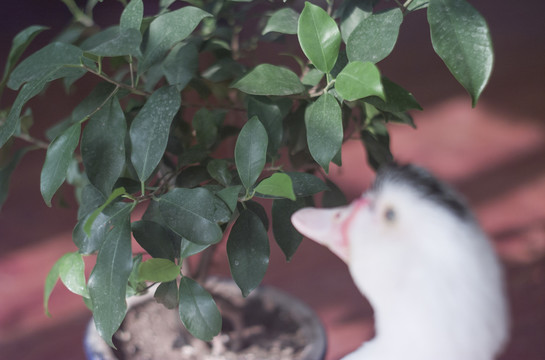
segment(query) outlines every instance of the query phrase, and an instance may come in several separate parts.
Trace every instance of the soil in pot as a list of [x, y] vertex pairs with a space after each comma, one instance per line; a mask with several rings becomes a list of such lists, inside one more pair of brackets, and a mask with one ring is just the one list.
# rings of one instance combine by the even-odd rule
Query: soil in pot
[[146, 360], [155, 359], [168, 360], [172, 359], [181, 360], [248, 360], [252, 359], [269, 360], [288, 360], [305, 358], [309, 341], [309, 335], [298, 319], [293, 318], [293, 309], [287, 309], [277, 305], [267, 291], [252, 295], [245, 299], [232, 291], [222, 291], [222, 287], [231, 286], [219, 283], [209, 289], [213, 295], [223, 317], [223, 328], [221, 334], [208, 343], [199, 340], [190, 335], [181, 323], [176, 309], [170, 310], [152, 300], [135, 306], [128, 314], [120, 329], [114, 337], [114, 343], [118, 349], [116, 356], [121, 360]]

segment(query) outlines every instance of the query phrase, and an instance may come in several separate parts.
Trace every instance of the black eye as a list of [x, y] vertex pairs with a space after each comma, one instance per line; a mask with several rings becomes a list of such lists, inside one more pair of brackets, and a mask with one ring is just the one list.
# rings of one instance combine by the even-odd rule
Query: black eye
[[396, 213], [394, 209], [392, 208], [387, 208], [384, 213], [384, 217], [386, 221], [391, 222], [395, 221], [396, 219]]

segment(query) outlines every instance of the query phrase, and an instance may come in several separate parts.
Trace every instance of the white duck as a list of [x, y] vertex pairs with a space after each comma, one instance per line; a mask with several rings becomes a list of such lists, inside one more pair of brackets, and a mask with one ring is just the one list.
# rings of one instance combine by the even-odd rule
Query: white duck
[[376, 336], [357, 350], [343, 358], [343, 360], [491, 360], [501, 351], [508, 336], [508, 309], [503, 287], [501, 267], [488, 240], [466, 205], [454, 191], [424, 170], [415, 166], [390, 164], [379, 169], [373, 188], [348, 206], [331, 209], [304, 208], [292, 215], [292, 223], [302, 234], [327, 246], [348, 264], [351, 275], [357, 287], [374, 308]]

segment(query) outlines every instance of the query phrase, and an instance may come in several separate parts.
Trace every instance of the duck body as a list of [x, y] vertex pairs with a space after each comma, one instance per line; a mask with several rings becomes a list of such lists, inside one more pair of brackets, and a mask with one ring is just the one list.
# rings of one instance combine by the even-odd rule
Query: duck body
[[502, 349], [508, 336], [508, 314], [500, 264], [488, 239], [465, 204], [453, 190], [422, 169], [414, 166], [390, 164], [380, 168], [373, 186], [368, 192], [348, 206], [331, 209], [303, 209], [293, 215], [292, 222], [302, 234], [327, 246], [347, 263], [355, 285], [369, 301], [375, 312], [375, 337], [351, 354], [347, 355], [343, 360], [492, 360]]

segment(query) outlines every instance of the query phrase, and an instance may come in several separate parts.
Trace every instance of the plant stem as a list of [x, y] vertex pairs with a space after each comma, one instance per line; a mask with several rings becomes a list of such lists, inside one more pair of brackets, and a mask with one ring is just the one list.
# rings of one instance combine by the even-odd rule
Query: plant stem
[[90, 27], [94, 25], [92, 18], [87, 15], [78, 7], [74, 1], [75, 0], [62, 0], [63, 3], [67, 6], [69, 10], [72, 14], [74, 16], [75, 20], [81, 23], [85, 26]]
[[103, 108], [106, 103], [116, 94], [120, 87], [118, 84], [115, 88], [106, 99], [94, 110], [89, 114], [87, 115], [82, 119], [78, 122], [82, 123], [88, 119]]
[[113, 84], [121, 88], [127, 89], [128, 90], [132, 92], [133, 94], [145, 96], [149, 96], [152, 95], [148, 92], [137, 89], [129, 85], [122, 83], [110, 78], [109, 77], [98, 72], [87, 66], [83, 65], [81, 66], [87, 71], [99, 77], [104, 80]]

